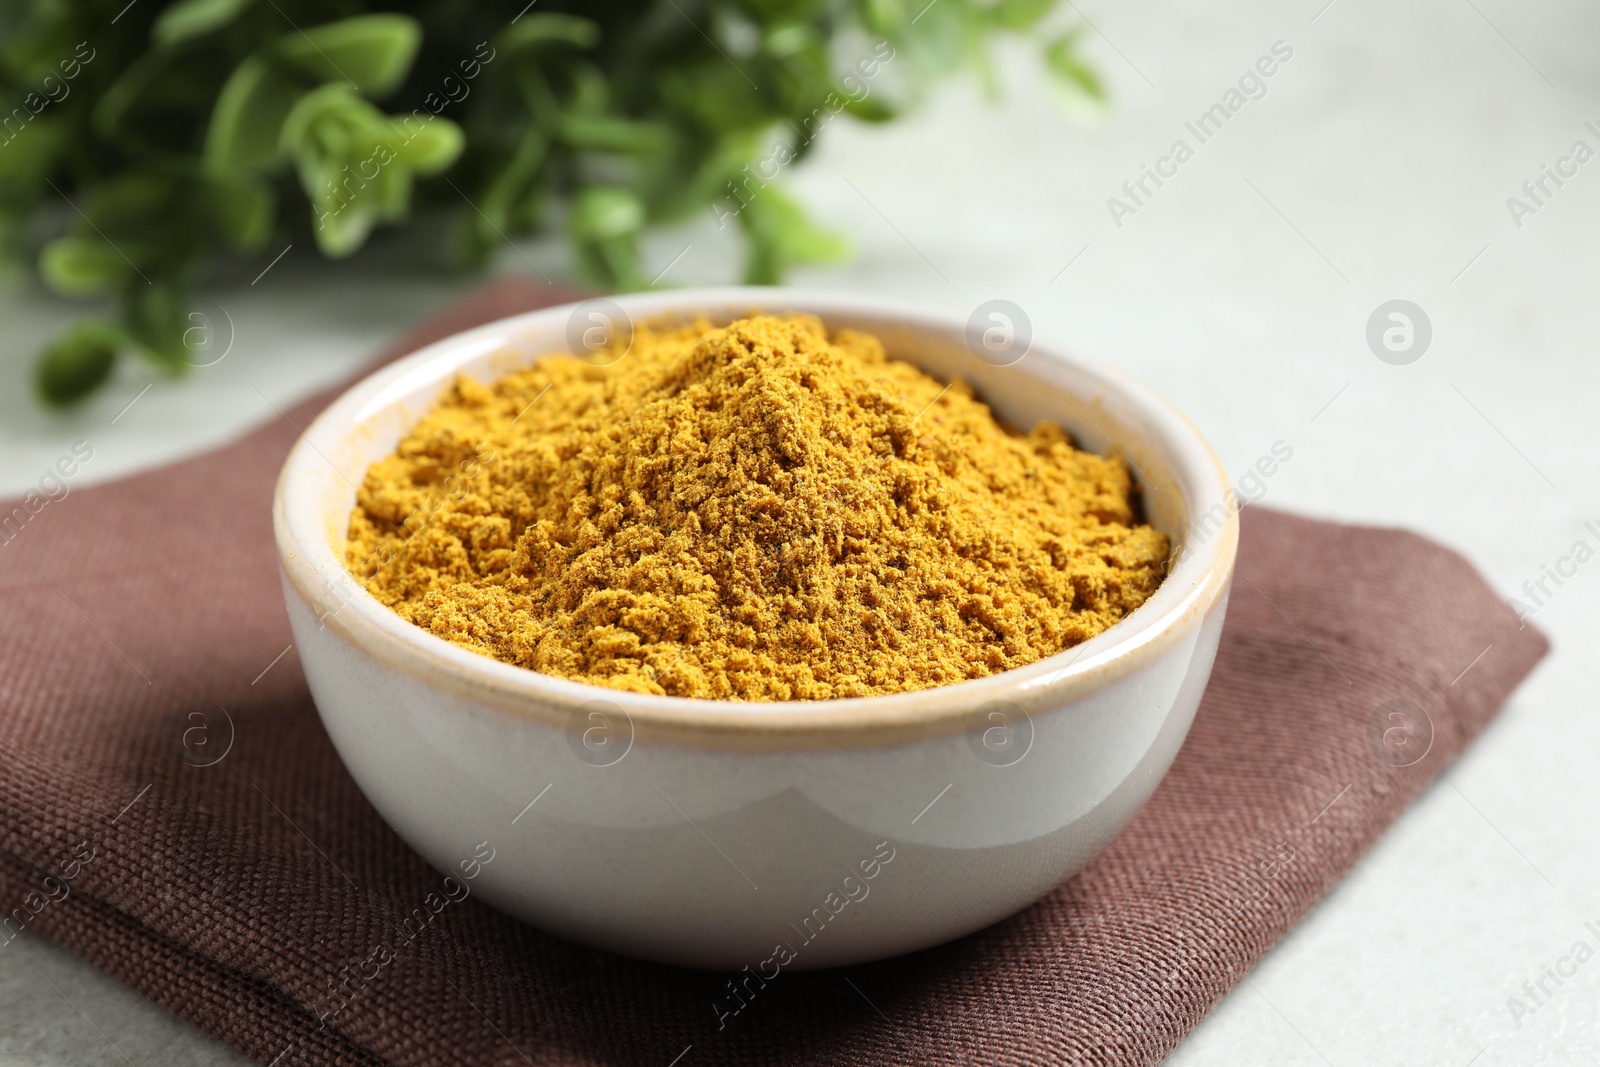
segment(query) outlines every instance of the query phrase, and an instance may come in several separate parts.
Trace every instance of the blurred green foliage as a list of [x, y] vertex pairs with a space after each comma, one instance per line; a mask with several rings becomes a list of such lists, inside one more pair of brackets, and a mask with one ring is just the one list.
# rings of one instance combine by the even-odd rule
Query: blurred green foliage
[[1046, 68], [1091, 97], [1102, 91], [1069, 34], [1047, 37], [1038, 28], [1056, 0], [612, 0], [584, 4], [427, 0], [381, 6], [361, 0], [9, 0], [0, 7], [0, 258], [31, 267], [54, 292], [108, 302], [110, 316], [81, 320], [41, 355], [34, 381], [44, 401], [66, 405], [95, 391], [127, 355], [170, 375], [186, 370], [187, 293], [222, 254], [267, 262], [286, 242], [306, 240], [331, 259], [354, 254], [379, 225], [400, 225], [433, 207], [454, 218], [453, 258], [479, 265], [512, 237], [562, 227], [587, 280], [612, 289], [645, 287], [637, 244], [646, 227], [711, 209], [720, 224], [736, 219], [747, 246], [746, 280], [773, 283], [791, 265], [833, 259], [844, 247], [772, 184], [784, 166], [803, 157], [833, 114], [879, 123], [895, 118], [931, 80], [965, 67], [994, 84], [989, 44], [999, 32], [1038, 35]]

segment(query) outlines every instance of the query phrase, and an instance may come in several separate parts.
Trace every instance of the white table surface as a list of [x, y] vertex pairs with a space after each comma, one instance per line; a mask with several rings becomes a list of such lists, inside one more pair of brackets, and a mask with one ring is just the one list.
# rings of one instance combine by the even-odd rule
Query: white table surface
[[[1582, 138], [1600, 151], [1584, 120], [1600, 120], [1600, 9], [1571, 0], [1434, 0], [1401, 6], [1362, 0], [1210, 3], [1150, 0], [1142, 4], [1086, 3], [1091, 49], [1116, 91], [1113, 112], [1085, 124], [1052, 101], [1026, 54], [1003, 54], [1004, 99], [989, 103], [968, 84], [942, 90], [916, 118], [886, 129], [834, 123], [789, 188], [855, 241], [852, 263], [792, 280], [963, 308], [1000, 296], [1025, 307], [1035, 325], [1160, 387], [1200, 424], [1237, 474], [1282, 439], [1295, 454], [1268, 483], [1269, 504], [1342, 519], [1409, 526], [1466, 551], [1507, 596], [1557, 561], [1600, 515], [1594, 412], [1600, 407], [1595, 298], [1600, 211], [1600, 160], [1591, 161], [1517, 228], [1505, 201]], [[1527, 1066], [1600, 1062], [1600, 962], [1587, 961], [1533, 1013], [1515, 1019], [1506, 1002], [1581, 939], [1600, 951], [1600, 866], [1596, 632], [1600, 630], [1600, 562], [1589, 562], [1536, 615], [1557, 648], [1487, 733], [1170, 1058], [1181, 1067], [1241, 1064]], [[104, 480], [208, 447], [275, 416], [272, 409], [351, 369], [397, 329], [466, 289], [470, 281], [310, 264], [310, 250], [297, 247], [260, 282], [213, 292], [236, 326], [233, 352], [185, 382], [148, 384], [132, 371], [86, 408], [65, 418], [35, 411], [20, 384], [35, 347], [70, 311], [33, 290], [0, 295], [0, 492], [23, 491], [77, 438], [96, 448], [76, 485]], [[0, 1065], [242, 1064], [240, 1057], [62, 951], [28, 937], [0, 952]], [[1294, 57], [1119, 230], [1105, 202], [1184, 131], [1279, 39]], [[708, 219], [651, 240], [650, 259], [675, 284], [731, 280], [734, 247]], [[1398, 367], [1377, 360], [1364, 338], [1368, 315], [1393, 297], [1418, 303], [1433, 322], [1433, 343], [1421, 361]], [[563, 270], [561, 250], [544, 244], [502, 256], [501, 268]]]

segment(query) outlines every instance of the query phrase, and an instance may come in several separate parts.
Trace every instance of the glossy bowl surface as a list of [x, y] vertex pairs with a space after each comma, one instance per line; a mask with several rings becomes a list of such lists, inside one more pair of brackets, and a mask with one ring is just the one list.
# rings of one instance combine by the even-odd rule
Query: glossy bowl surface
[[702, 313], [721, 322], [755, 310], [814, 312], [830, 327], [873, 331], [891, 352], [942, 378], [963, 377], [1010, 423], [1060, 422], [1090, 451], [1122, 453], [1143, 488], [1147, 517], [1178, 549], [1168, 577], [1146, 604], [1091, 641], [1029, 666], [979, 680], [892, 696], [786, 703], [738, 703], [632, 694], [546, 676], [476, 655], [404, 622], [357, 585], [342, 563], [348, 517], [367, 465], [389, 452], [460, 372], [485, 380], [567, 349], [569, 324], [593, 309], [569, 304], [492, 323], [425, 348], [364, 378], [318, 417], [289, 454], [278, 485], [273, 512], [285, 595], [301, 661], [325, 726], [352, 775], [383, 817], [432, 864], [502, 910], [572, 939], [659, 962], [733, 969], [816, 968], [886, 957], [943, 942], [993, 923], [1046, 894], [1100, 851], [1152, 793], [1184, 739], [1213, 664], [1233, 570], [1239, 527], [1225, 472], [1194, 426], [1150, 390], [1042, 340], [1004, 367], [968, 348], [966, 317], [854, 296], [785, 289], [734, 288], [616, 296], [610, 303], [635, 319]]

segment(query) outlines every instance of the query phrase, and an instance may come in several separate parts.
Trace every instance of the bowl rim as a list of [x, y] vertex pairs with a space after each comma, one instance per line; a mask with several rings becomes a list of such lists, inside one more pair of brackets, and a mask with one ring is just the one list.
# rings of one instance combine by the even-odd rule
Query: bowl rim
[[[1030, 713], [1062, 706], [1126, 678], [1193, 633], [1229, 591], [1239, 536], [1238, 507], [1223, 464], [1192, 422], [1161, 396], [1120, 371], [1081, 358], [1070, 347], [1036, 335], [1017, 372], [1048, 381], [1064, 372], [1089, 379], [1137, 409], [1160, 434], [1150, 444], [1165, 454], [1189, 503], [1182, 549], [1156, 593], [1123, 620], [1082, 644], [1027, 665], [980, 678], [903, 693], [809, 701], [736, 701], [635, 693], [538, 673], [459, 647], [404, 620], [357, 583], [328, 539], [329, 516], [321, 513], [315, 479], [346, 478], [326, 456], [418, 386], [433, 385], [473, 359], [510, 347], [515, 338], [566, 319], [587, 300], [556, 305], [491, 322], [431, 343], [368, 374], [342, 393], [299, 434], [280, 472], [273, 501], [274, 534], [285, 591], [298, 595], [318, 622], [376, 660], [433, 687], [547, 725], [581, 729], [594, 709], [620, 714], [631, 740], [718, 749], [853, 748], [902, 743], [987, 727], [984, 709], [1001, 700]], [[633, 317], [725, 311], [734, 306], [875, 317], [915, 331], [965, 330], [966, 322], [954, 313], [883, 298], [795, 288], [740, 286], [604, 296]], [[1222, 505], [1223, 526], [1197, 540], [1197, 523]]]

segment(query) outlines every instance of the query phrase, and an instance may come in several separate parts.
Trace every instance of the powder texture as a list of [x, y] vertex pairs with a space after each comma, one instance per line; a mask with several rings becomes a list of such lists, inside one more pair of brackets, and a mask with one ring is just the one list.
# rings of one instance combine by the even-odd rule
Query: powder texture
[[466, 648], [546, 674], [648, 693], [745, 700], [804, 700], [884, 694], [952, 683], [1018, 667], [1073, 646], [1113, 625], [1148, 598], [1164, 576], [1168, 539], [1136, 518], [1135, 488], [1122, 461], [1077, 450], [1062, 427], [1044, 422], [1025, 434], [1007, 427], [959, 380], [946, 386], [908, 363], [888, 359], [875, 337], [846, 331], [831, 338], [814, 317], [762, 315], [714, 329], [707, 321], [639, 327], [625, 356], [620, 346], [594, 361], [556, 355], [486, 386], [464, 377], [363, 481], [349, 527], [348, 564], [371, 592], [408, 621]]

